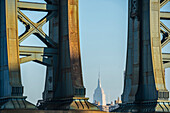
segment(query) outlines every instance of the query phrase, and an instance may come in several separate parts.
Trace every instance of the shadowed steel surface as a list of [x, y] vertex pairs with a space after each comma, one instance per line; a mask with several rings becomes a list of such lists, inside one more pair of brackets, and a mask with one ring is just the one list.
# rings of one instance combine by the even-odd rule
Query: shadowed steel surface
[[21, 83], [20, 68], [19, 48], [18, 36], [18, 32], [17, 13], [17, 1], [15, 0], [1, 0], [0, 3], [1, 10], [0, 13], [0, 59], [0, 109], [11, 109], [15, 108], [30, 109], [35, 109], [35, 106], [25, 100], [26, 97], [23, 97], [23, 87]]
[[[169, 97], [169, 92], [166, 88], [165, 83], [165, 74], [164, 70], [169, 67], [169, 58], [170, 58], [169, 54], [162, 54], [161, 49], [169, 43], [169, 28], [162, 23], [159, 19], [164, 19], [169, 20], [169, 12], [160, 12], [160, 8], [169, 2], [169, 0], [129, 0], [128, 31], [128, 40], [126, 68], [125, 75], [124, 88], [122, 96], [123, 105], [122, 103], [119, 108], [114, 111], [127, 112], [166, 112], [170, 112], [170, 102], [168, 101]], [[164, 34], [163, 35], [163, 39], [160, 38], [160, 33]]]
[[[20, 68], [20, 64], [32, 61], [42, 64], [47, 66], [46, 82], [43, 94], [43, 100], [40, 100], [37, 104], [38, 109], [68, 109], [91, 110], [97, 110], [97, 107], [88, 102], [88, 98], [85, 98], [85, 89], [83, 83], [81, 65], [80, 53], [79, 32], [78, 0], [46, 0], [46, 3], [39, 3], [23, 2], [16, 0], [1, 0], [0, 3], [1, 8], [0, 17], [0, 27], [1, 25], [0, 34], [0, 44], [1, 48], [0, 51], [1, 52], [0, 59], [1, 60], [0, 65], [0, 109], [35, 109], [35, 106], [25, 100], [27, 98], [23, 96], [23, 87], [21, 83]], [[33, 34], [38, 37], [47, 47], [18, 46], [19, 44]], [[36, 11], [43, 12], [47, 12], [47, 15], [35, 23], [24, 14], [22, 10]], [[24, 24], [26, 29], [24, 33], [18, 36], [18, 25], [17, 20]], [[49, 37], [42, 29], [43, 25], [48, 22], [49, 20]], [[20, 58], [19, 55], [24, 57]]]
[[54, 110], [56, 111], [52, 110], [1, 110], [0, 113], [106, 113], [108, 112], [100, 111], [86, 111], [72, 110]]

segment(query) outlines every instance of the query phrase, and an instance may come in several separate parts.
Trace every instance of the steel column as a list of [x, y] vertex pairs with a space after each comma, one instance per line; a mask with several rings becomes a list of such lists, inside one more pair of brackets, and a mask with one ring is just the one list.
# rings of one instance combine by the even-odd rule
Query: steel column
[[[1, 26], [0, 33], [0, 42], [1, 46], [0, 53], [1, 51], [0, 61], [0, 105], [1, 109], [7, 109], [11, 105], [14, 107], [8, 109], [14, 109], [35, 108], [32, 104], [28, 103], [22, 95], [23, 93], [23, 87], [21, 83], [20, 68], [20, 63], [25, 63], [31, 61], [33, 61], [47, 66], [46, 82], [43, 94], [43, 100], [38, 101], [37, 107], [40, 109], [67, 109], [92, 110], [97, 110], [98, 108], [88, 102], [88, 98], [85, 98], [85, 89], [83, 83], [81, 65], [80, 53], [79, 32], [78, 0], [46, 0], [46, 3], [40, 3], [22, 2], [18, 0], [1, 0], [0, 5], [2, 9], [0, 13], [0, 17], [1, 21], [0, 26]], [[48, 47], [42, 47], [20, 46], [18, 45], [31, 35], [33, 34], [39, 38]], [[28, 18], [21, 10], [37, 11], [48, 12], [48, 14], [39, 21], [35, 23]], [[24, 33], [18, 36], [18, 27], [17, 19], [25, 25], [26, 29]], [[49, 21], [50, 26], [49, 31], [49, 37], [42, 29], [43, 25]], [[1, 105], [4, 101], [9, 103]], [[19, 55], [26, 57], [19, 58]], [[12, 96], [16, 96], [15, 98]], [[13, 100], [17, 100], [14, 102]]]
[[168, 18], [168, 14], [160, 13], [160, 7], [164, 6], [159, 2], [166, 4], [170, 0], [129, 0], [129, 13], [128, 20], [129, 18], [128, 27], [128, 39], [127, 56], [125, 76], [124, 87], [122, 98], [123, 104], [115, 111], [128, 112], [151, 112], [170, 111], [170, 107], [169, 106], [170, 102], [168, 101], [169, 97], [169, 92], [166, 88], [165, 81], [165, 76], [163, 62], [170, 55], [164, 55], [162, 60], [162, 47], [168, 42], [161, 44], [160, 33], [160, 25], [166, 27], [160, 22], [160, 18]]
[[43, 101], [39, 101], [39, 108], [42, 109], [69, 109], [90, 110], [97, 110], [98, 108], [88, 102], [88, 98], [85, 98], [85, 89], [83, 83], [81, 65], [80, 51], [79, 32], [79, 26], [78, 5], [78, 0], [48, 0], [47, 3], [52, 3], [53, 5], [56, 4], [58, 8], [58, 9], [57, 13], [59, 14], [49, 21], [50, 25], [50, 35], [49, 37], [57, 43], [58, 47], [58, 55], [53, 59], [53, 63], [52, 66], [48, 66], [47, 69], [47, 74], [46, 81], [45, 90], [43, 94]]
[[1, 0], [0, 3], [1, 8], [2, 8], [0, 12], [0, 27], [1, 25], [0, 34], [0, 46], [1, 44], [0, 55], [0, 80], [0, 109], [18, 109], [16, 108], [23, 109], [35, 109], [34, 105], [31, 104], [24, 99], [27, 97], [23, 97], [23, 87], [21, 83], [20, 67], [19, 48], [18, 36], [17, 9], [17, 0]]

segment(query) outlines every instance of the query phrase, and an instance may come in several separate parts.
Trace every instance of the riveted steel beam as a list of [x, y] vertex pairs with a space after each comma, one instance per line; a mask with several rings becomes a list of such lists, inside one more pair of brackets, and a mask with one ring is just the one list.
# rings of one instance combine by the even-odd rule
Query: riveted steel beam
[[[79, 105], [84, 104], [80, 107], [84, 110], [97, 110], [98, 108], [89, 103], [85, 97], [85, 89], [83, 84], [80, 53], [79, 34], [78, 0], [45, 0], [47, 4], [41, 3], [22, 2], [18, 0], [0, 0], [0, 6], [4, 9], [0, 13], [0, 23], [3, 29], [0, 29], [0, 41], [2, 49], [0, 49], [0, 72], [4, 73], [2, 77], [0, 75], [0, 97], [9, 96], [22, 96], [23, 90], [21, 82], [20, 71], [20, 64], [32, 61], [42, 64], [47, 66], [47, 70], [46, 81], [44, 90], [43, 95], [43, 104], [39, 104], [39, 109], [61, 109], [55, 107], [62, 105], [62, 109], [79, 109]], [[18, 45], [22, 42], [32, 34], [36, 35], [47, 47], [40, 47], [20, 46]], [[49, 13], [36, 23], [30, 20], [21, 10], [38, 11], [44, 11]], [[24, 24], [26, 29], [25, 32], [18, 37], [17, 19]], [[49, 37], [42, 29], [43, 25], [48, 22], [49, 20]], [[0, 108], [2, 105], [6, 107], [6, 104], [2, 103], [1, 102], [5, 102], [0, 100]], [[24, 108], [29, 108], [32, 106], [26, 102], [24, 102], [30, 106]], [[14, 107], [19, 105], [14, 103]], [[19, 55], [24, 57], [20, 58]], [[67, 103], [64, 106], [63, 103]], [[10, 102], [8, 102], [10, 107]], [[9, 73], [9, 77], [7, 76]], [[79, 101], [78, 103], [77, 98]]]
[[[160, 22], [160, 27], [163, 27], [159, 29], [161, 29], [161, 33], [163, 34], [163, 39], [161, 41], [161, 46], [162, 48], [166, 46], [170, 41], [170, 36], [169, 38], [170, 30], [163, 22]], [[164, 29], [164, 30], [163, 31], [163, 29]], [[166, 35], [167, 35], [167, 36], [166, 37]]]
[[170, 68], [170, 53], [162, 53], [163, 64], [164, 68]]
[[[43, 62], [40, 64], [46, 64], [51, 65], [51, 62], [47, 62], [48, 57], [51, 57], [58, 54], [57, 49], [42, 47], [36, 47], [24, 46], [20, 46], [19, 50], [20, 52], [20, 56], [25, 56], [27, 57], [20, 58], [20, 63], [25, 63], [31, 61], [36, 61]], [[46, 59], [45, 61], [43, 60]]]
[[166, 63], [163, 64], [165, 65], [163, 65], [165, 69], [168, 68], [170, 68], [170, 62]]
[[[46, 84], [45, 89], [43, 93], [43, 101], [39, 103], [39, 108], [42, 109], [60, 109], [55, 107], [56, 106], [62, 106], [63, 109], [71, 109], [69, 108], [78, 109], [82, 109], [86, 110], [94, 108], [90, 104], [90, 107], [88, 103], [85, 99], [85, 89], [83, 83], [81, 65], [80, 49], [79, 38], [79, 21], [78, 12], [79, 8], [78, 1], [80, 0], [46, 0], [48, 4], [49, 3], [55, 4], [59, 4], [58, 9], [59, 7], [58, 14], [58, 15], [54, 17], [56, 19], [52, 19], [49, 21], [50, 29], [51, 29], [50, 34], [50, 38], [55, 39], [55, 41], [59, 43], [59, 55], [54, 58], [53, 61], [54, 62], [53, 67], [47, 67], [47, 71]], [[81, 107], [79, 103], [75, 100], [78, 104], [74, 104], [74, 102], [75, 97], [78, 98], [83, 101], [86, 102], [87, 105], [82, 108], [79, 107]], [[68, 103], [64, 105], [63, 105], [67, 100], [70, 101], [70, 99], [73, 103]], [[53, 83], [50, 81], [54, 81]]]
[[161, 8], [167, 4], [170, 0], [161, 0], [160, 8]]
[[26, 97], [22, 95], [24, 90], [21, 81], [20, 66], [19, 49], [18, 32], [18, 28], [17, 5], [17, 1], [19, 0], [0, 0], [0, 9], [1, 7], [0, 16], [0, 109], [35, 109], [35, 106], [29, 102], [26, 101]]
[[160, 19], [166, 20], [170, 20], [170, 12], [160, 12]]
[[[162, 40], [161, 41], [161, 47], [164, 48], [170, 41], [170, 31], [169, 27], [164, 24], [164, 23], [160, 21], [160, 26], [161, 28], [160, 29], [163, 36]], [[170, 68], [170, 63], [169, 58], [170, 60], [170, 55], [167, 53], [168, 54], [162, 53], [162, 57], [163, 65], [164, 68]], [[163, 20], [170, 20], [170, 13], [168, 12], [160, 12], [160, 19]], [[161, 3], [162, 5], [163, 6], [169, 2], [169, 0], [165, 0]]]
[[43, 48], [39, 47], [21, 47], [19, 48], [20, 52], [20, 55], [26, 56], [27, 57], [20, 58], [20, 63], [24, 63], [35, 60], [38, 60], [42, 62], [43, 58], [42, 55], [43, 57], [44, 52], [44, 48], [42, 47]]
[[162, 27], [166, 32], [170, 33], [170, 29], [162, 22], [160, 22], [160, 27]]
[[57, 6], [55, 5], [41, 3], [37, 3], [25, 2], [18, 1], [18, 3], [17, 4], [19, 9], [26, 10], [41, 11], [52, 11], [57, 10]]
[[170, 53], [162, 53], [162, 57], [164, 62], [169, 62], [170, 60]]
[[29, 26], [29, 29], [20, 36], [19, 37], [19, 41], [20, 43], [30, 36], [32, 34], [38, 35], [36, 36], [47, 45], [49, 46], [50, 45], [54, 47], [57, 47], [57, 44], [43, 32], [42, 27], [45, 23], [55, 15], [55, 13], [52, 13], [48, 15], [42, 19], [37, 23], [32, 22], [27, 16], [18, 9], [18, 16], [19, 20], [27, 26]]
[[[163, 63], [165, 58], [162, 59], [162, 47], [168, 43], [168, 40], [166, 40], [169, 36], [170, 31], [168, 27], [163, 24], [160, 20], [160, 18], [169, 19], [169, 13], [160, 13], [160, 8], [169, 2], [169, 0], [129, 0], [128, 25], [128, 31], [127, 56], [125, 76], [124, 90], [122, 96], [122, 100], [123, 104], [119, 110], [124, 112], [129, 111], [134, 111], [138, 112], [141, 111], [150, 112], [151, 108], [153, 111], [157, 111], [157, 107], [154, 107], [159, 105], [158, 101], [164, 102], [168, 101], [169, 97], [169, 92], [166, 88], [165, 79], [164, 67]], [[155, 106], [150, 107], [149, 106], [145, 108], [140, 106], [146, 106], [144, 102], [152, 104], [155, 100]], [[170, 110], [169, 105], [170, 102], [164, 106], [169, 108], [162, 108], [162, 111], [166, 110]], [[161, 45], [160, 32], [164, 35], [164, 39]], [[124, 106], [129, 105], [129, 108]], [[142, 103], [138, 104], [135, 103]], [[115, 111], [118, 112], [120, 111]]]
[[161, 42], [161, 44], [162, 48], [166, 46], [170, 41], [170, 37], [169, 36], [164, 38], [163, 38]]

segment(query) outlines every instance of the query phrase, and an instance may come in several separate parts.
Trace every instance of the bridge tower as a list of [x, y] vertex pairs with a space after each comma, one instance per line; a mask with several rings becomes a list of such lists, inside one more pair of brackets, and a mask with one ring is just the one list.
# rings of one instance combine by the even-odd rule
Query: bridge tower
[[[170, 56], [167, 52], [162, 54], [162, 48], [167, 45], [169, 41], [170, 31], [168, 27], [159, 20], [161, 19], [170, 20], [170, 12], [160, 12], [160, 8], [161, 8], [170, 1], [168, 0], [129, 0], [128, 17], [128, 33], [127, 56], [125, 76], [124, 84], [124, 88], [123, 92], [122, 97], [123, 104], [115, 111], [128, 112], [170, 112], [170, 101], [168, 101], [169, 97], [169, 92], [166, 88], [165, 79], [165, 68], [170, 67]], [[162, 33], [163, 37], [161, 41], [160, 33]]]
[[[97, 110], [97, 107], [88, 102], [88, 98], [85, 98], [85, 90], [83, 83], [81, 65], [80, 53], [79, 32], [78, 0], [45, 0], [47, 3], [38, 3], [24, 2], [17, 0], [1, 0], [0, 3], [1, 8], [0, 15], [0, 77], [0, 109], [35, 109], [36, 107], [32, 104], [26, 101], [26, 97], [23, 96], [23, 87], [21, 81], [20, 68], [20, 64], [32, 61], [39, 63], [43, 65], [47, 66], [47, 70], [45, 86], [43, 94], [43, 100], [39, 101], [37, 105], [39, 109], [52, 109], [50, 110], [59, 109], [68, 109], [91, 110]], [[48, 47], [42, 47], [22, 46], [19, 44], [32, 34], [36, 36]], [[23, 10], [43, 12], [47, 12], [48, 14], [36, 23], [32, 21], [22, 12]], [[26, 29], [24, 33], [18, 36], [18, 20], [24, 24]], [[49, 37], [42, 29], [43, 25], [48, 22], [49, 20]]]

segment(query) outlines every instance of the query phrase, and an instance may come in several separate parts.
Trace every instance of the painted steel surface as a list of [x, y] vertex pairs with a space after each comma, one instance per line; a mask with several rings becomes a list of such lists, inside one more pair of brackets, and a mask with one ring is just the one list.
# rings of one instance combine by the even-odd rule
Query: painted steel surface
[[23, 92], [23, 87], [21, 83], [20, 68], [19, 49], [18, 36], [18, 32], [17, 13], [17, 9], [16, 4], [17, 6], [17, 1], [15, 0], [1, 0], [0, 3], [2, 10], [1, 8], [0, 16], [1, 21], [0, 27], [1, 25], [0, 40], [1, 49], [0, 52], [1, 52], [0, 57], [0, 80], [0, 98], [4, 97], [13, 96], [22, 96]]
[[[125, 77], [125, 87], [124, 92], [122, 96], [123, 100], [124, 103], [128, 102], [141, 101], [150, 101], [162, 99], [166, 99], [166, 101], [169, 97], [169, 94], [166, 88], [165, 83], [165, 76], [164, 69], [162, 61], [162, 54], [161, 50], [160, 31], [160, 1], [158, 0], [149, 0], [143, 1], [133, 0], [129, 0], [129, 29], [128, 44], [127, 63]], [[142, 4], [142, 7], [141, 7], [137, 4]]]
[[50, 3], [57, 6], [58, 10], [56, 11], [57, 15], [50, 20], [49, 19], [50, 29], [50, 36], [49, 36], [57, 45], [57, 55], [53, 57], [52, 61], [52, 65], [48, 66], [47, 67], [47, 72], [45, 89], [43, 93], [43, 100], [38, 102], [38, 108], [41, 109], [50, 109], [48, 110], [57, 109], [67, 109], [88, 110], [98, 110], [98, 107], [88, 102], [88, 98], [85, 98], [86, 89], [84, 88], [82, 76], [81, 63], [80, 49], [79, 34], [79, 25], [78, 4], [78, 0], [47, 0], [47, 3]]
[[[165, 68], [169, 68], [169, 58], [170, 58], [169, 54], [162, 53], [162, 48], [168, 44], [169, 40], [169, 28], [164, 25], [159, 19], [169, 19], [169, 12], [160, 12], [160, 8], [169, 2], [169, 0], [129, 0], [128, 29], [128, 40], [126, 68], [125, 75], [124, 88], [122, 98], [123, 103], [119, 110], [126, 111], [139, 111], [143, 112], [164, 111], [170, 111], [169, 104], [169, 92], [166, 88], [165, 81]], [[162, 41], [161, 40], [160, 33], [164, 34]]]
[[[84, 97], [85, 95], [85, 90], [83, 84], [82, 77], [81, 64], [80, 53], [79, 36], [78, 5], [78, 0], [65, 0], [59, 1], [55, 0], [51, 0], [52, 5], [53, 4], [57, 4], [59, 10], [55, 12], [58, 13], [55, 17], [50, 20], [50, 36], [49, 36], [57, 45], [58, 50], [58, 54], [55, 56], [55, 60], [53, 57], [53, 63], [52, 67], [48, 66], [47, 69], [46, 90], [45, 88], [44, 94], [44, 98], [45, 100], [66, 98], [71, 97], [77, 96], [80, 97]], [[50, 79], [52, 78], [53, 82], [50, 86]]]
[[[170, 110], [169, 92], [166, 88], [165, 79], [165, 68], [170, 68], [169, 61], [169, 57], [170, 59], [169, 53], [162, 53], [162, 48], [166, 46], [169, 42], [169, 28], [162, 22], [159, 20], [162, 19], [169, 20], [169, 12], [160, 12], [160, 8], [167, 4], [170, 0], [129, 0], [128, 29], [128, 41], [126, 67], [124, 84], [124, 88], [122, 96], [122, 103], [119, 108], [113, 111], [122, 112], [169, 112]], [[161, 40], [160, 32], [163, 35]]]
[[[97, 107], [89, 103], [85, 97], [85, 89], [83, 83], [81, 65], [80, 51], [79, 32], [79, 25], [78, 4], [78, 0], [45, 0], [47, 3], [38, 3], [24, 2], [17, 0], [1, 0], [0, 3], [2, 10], [0, 13], [1, 17], [1, 29], [0, 36], [1, 50], [0, 61], [1, 59], [0, 68], [0, 103], [4, 102], [4, 99], [9, 98], [5, 102], [9, 103], [5, 107], [7, 108], [11, 106], [15, 109], [24, 107], [15, 107], [18, 106], [17, 102], [21, 101], [17, 100], [22, 98], [24, 102], [25, 97], [23, 97], [23, 87], [21, 82], [20, 69], [20, 64], [32, 61], [42, 64], [47, 66], [47, 70], [45, 86], [43, 94], [43, 99], [40, 104], [43, 104], [40, 108], [45, 109], [56, 109], [59, 103], [67, 102], [67, 106], [63, 106], [62, 109], [65, 109], [69, 107], [69, 109], [88, 109], [92, 107], [97, 111]], [[38, 37], [47, 47], [42, 47], [22, 46], [18, 45], [33, 34]], [[35, 24], [32, 20], [23, 13], [23, 10], [35, 11], [44, 12], [49, 13]], [[26, 29], [24, 33], [18, 36], [18, 25], [17, 20], [24, 24]], [[49, 37], [42, 29], [43, 25], [48, 22], [49, 20]], [[52, 108], [54, 104], [48, 106], [48, 102], [57, 103], [55, 107], [56, 108]], [[15, 103], [12, 99], [16, 99]], [[48, 107], [44, 106], [45, 103]], [[25, 56], [20, 58], [19, 56]], [[19, 103], [22, 105], [23, 103]]]
[[0, 112], [3, 113], [107, 113], [109, 112], [99, 111], [85, 111], [71, 110], [1, 110]]

